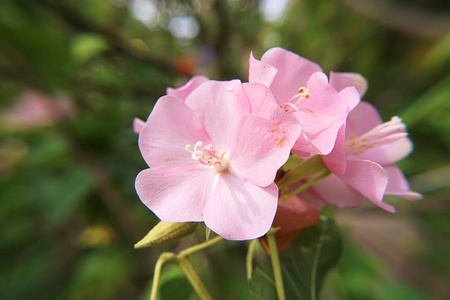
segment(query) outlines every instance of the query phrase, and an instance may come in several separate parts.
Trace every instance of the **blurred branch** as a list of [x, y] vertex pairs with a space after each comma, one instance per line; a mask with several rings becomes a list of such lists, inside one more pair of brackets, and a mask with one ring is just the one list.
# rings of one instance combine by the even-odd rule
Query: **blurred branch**
[[129, 42], [124, 36], [120, 30], [113, 28], [107, 28], [94, 24], [78, 13], [76, 9], [73, 9], [63, 4], [63, 2], [50, 0], [37, 0], [40, 4], [61, 17], [66, 23], [80, 31], [91, 32], [105, 36], [110, 43], [115, 49], [119, 53], [131, 59], [148, 64], [161, 71], [172, 75], [176, 75], [176, 70], [172, 64], [160, 57], [158, 58], [147, 56], [138, 58], [131, 52]]
[[217, 55], [217, 62], [219, 77], [219, 79], [230, 79], [231, 73], [230, 67], [229, 63], [227, 59], [227, 54], [229, 50], [230, 38], [230, 31], [231, 27], [230, 20], [228, 12], [226, 5], [226, 1], [222, 0], [214, 0], [214, 7], [218, 22], [218, 34], [215, 43], [215, 47]]
[[390, 28], [427, 39], [439, 39], [449, 34], [450, 30], [450, 15], [436, 12], [426, 11], [420, 8], [407, 5], [390, 4], [377, 0], [342, 0], [343, 3], [360, 14]]

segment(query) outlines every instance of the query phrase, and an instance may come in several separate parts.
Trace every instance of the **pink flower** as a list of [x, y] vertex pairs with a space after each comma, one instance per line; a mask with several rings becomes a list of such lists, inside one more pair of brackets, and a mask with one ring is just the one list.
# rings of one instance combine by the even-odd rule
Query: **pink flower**
[[[293, 119], [275, 116], [276, 124], [256, 115], [252, 115], [248, 99], [240, 82], [237, 80], [228, 82], [206, 81], [188, 93], [185, 100], [169, 95], [159, 99], [147, 121], [140, 130], [139, 145], [142, 155], [150, 168], [143, 171], [136, 177], [136, 190], [142, 202], [154, 212], [162, 221], [171, 222], [204, 221], [209, 228], [226, 239], [237, 240], [254, 239], [266, 233], [272, 224], [278, 201], [278, 189], [274, 181], [277, 170], [286, 162], [293, 143], [297, 138], [300, 131], [298, 124]], [[272, 95], [264, 85], [259, 85], [252, 91], [269, 99]]]
[[72, 117], [75, 113], [75, 109], [71, 100], [65, 97], [54, 98], [37, 91], [28, 91], [20, 96], [17, 103], [8, 110], [0, 114], [0, 123], [4, 123], [4, 126], [18, 128], [28, 128], [52, 125], [62, 119]]
[[[395, 162], [404, 158], [412, 151], [412, 144], [407, 136], [406, 127], [398, 117], [393, 117], [390, 121], [383, 123], [376, 109], [368, 103], [360, 102], [353, 111], [349, 113], [346, 125], [341, 127], [335, 147], [330, 154], [322, 157], [324, 162], [333, 173], [327, 178], [319, 182], [302, 194], [302, 197], [313, 201], [317, 199], [322, 202], [341, 207], [349, 207], [362, 205], [364, 196], [378, 206], [390, 212], [396, 212], [393, 207], [383, 202], [384, 195], [393, 195], [412, 200], [422, 198], [420, 194], [411, 191], [408, 182], [399, 168], [395, 166]], [[368, 86], [360, 75], [348, 73], [334, 73], [331, 77], [335, 76], [335, 86], [338, 90], [349, 84], [356, 86], [362, 95]]]
[[267, 51], [259, 61], [250, 55], [249, 82], [255, 82], [264, 84], [270, 88], [278, 105], [282, 107], [286, 112], [293, 115], [301, 125], [302, 131], [291, 152], [304, 157], [317, 154], [322, 155], [329, 154], [334, 147], [338, 132], [345, 122], [348, 112], [358, 104], [360, 97], [355, 87], [348, 87], [337, 92], [330, 84], [327, 77], [318, 65], [289, 51], [279, 48], [272, 48]]

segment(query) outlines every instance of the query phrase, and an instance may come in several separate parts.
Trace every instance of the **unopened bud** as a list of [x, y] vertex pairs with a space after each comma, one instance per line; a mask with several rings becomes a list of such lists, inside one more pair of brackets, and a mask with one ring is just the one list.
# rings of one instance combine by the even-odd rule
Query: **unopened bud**
[[153, 227], [147, 235], [140, 241], [133, 246], [137, 249], [141, 248], [164, 244], [169, 242], [178, 240], [189, 235], [194, 232], [198, 224], [197, 222], [172, 223], [160, 221], [157, 225]]

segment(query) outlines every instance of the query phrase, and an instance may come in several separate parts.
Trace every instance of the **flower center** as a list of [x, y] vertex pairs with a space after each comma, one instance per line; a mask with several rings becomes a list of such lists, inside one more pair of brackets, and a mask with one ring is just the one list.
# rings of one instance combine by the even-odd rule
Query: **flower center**
[[312, 98], [311, 97], [311, 90], [304, 87], [300, 87], [299, 89], [298, 87], [298, 95], [296, 95], [291, 98], [280, 106], [288, 113], [290, 113], [296, 111], [300, 111], [298, 107], [298, 105], [306, 99]]
[[406, 125], [402, 121], [400, 117], [395, 116], [389, 121], [384, 123], [377, 126], [371, 130], [357, 138], [353, 133], [350, 137], [346, 142], [346, 147], [347, 155], [353, 155], [360, 156], [366, 152], [366, 151], [379, 146], [392, 143], [406, 136], [407, 136]]
[[194, 146], [194, 150], [191, 150], [191, 145], [186, 145], [185, 148], [191, 154], [191, 158], [199, 162], [204, 165], [212, 166], [216, 172], [220, 172], [226, 170], [228, 166], [228, 161], [224, 158], [226, 151], [219, 155], [215, 149], [213, 145], [208, 145], [202, 148], [203, 143], [199, 140]]

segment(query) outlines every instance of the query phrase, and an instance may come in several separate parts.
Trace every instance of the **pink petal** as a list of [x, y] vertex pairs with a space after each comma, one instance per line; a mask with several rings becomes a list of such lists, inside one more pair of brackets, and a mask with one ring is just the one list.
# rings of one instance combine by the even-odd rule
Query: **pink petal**
[[215, 232], [226, 239], [233, 240], [246, 240], [258, 238], [266, 233], [271, 227], [276, 210], [278, 201], [278, 187], [273, 183], [267, 187], [262, 188], [235, 176], [230, 173], [222, 173], [216, 176], [210, 199], [206, 204], [204, 214], [204, 220], [206, 225]]
[[209, 80], [207, 77], [200, 75], [196, 75], [191, 78], [185, 85], [179, 88], [173, 89], [175, 88], [167, 88], [166, 91], [167, 95], [170, 95], [175, 96], [179, 98], [184, 101], [185, 101], [188, 95], [195, 89], [203, 83]]
[[291, 115], [286, 113], [277, 103], [269, 89], [264, 85], [256, 83], [247, 83], [242, 85], [243, 90], [249, 102], [251, 109], [251, 113], [252, 115], [261, 117], [275, 124], [281, 132], [288, 135], [288, 141], [290, 145], [293, 145], [297, 139], [301, 131], [300, 123]]
[[377, 109], [372, 105], [366, 102], [362, 101], [348, 114], [346, 129], [346, 134], [347, 138], [353, 134], [357, 137], [369, 131], [375, 127], [383, 123], [381, 118], [378, 113]]
[[383, 166], [384, 170], [388, 173], [388, 183], [386, 191], [386, 195], [392, 195], [404, 198], [410, 200], [416, 200], [424, 198], [421, 194], [411, 191], [409, 184], [402, 172], [397, 166], [393, 165]]
[[147, 164], [152, 167], [164, 165], [175, 165], [198, 164], [198, 162], [192, 159], [190, 154], [185, 148], [186, 145], [194, 146], [197, 141], [202, 141], [205, 146], [211, 143], [208, 135], [195, 113], [181, 100], [173, 96], [164, 96], [159, 99], [155, 105], [144, 127], [141, 131], [139, 137], [139, 148]]
[[368, 83], [366, 79], [361, 75], [357, 73], [345, 72], [330, 72], [330, 84], [338, 91], [340, 91], [347, 87], [354, 86], [362, 98], [366, 92], [368, 87]]
[[278, 70], [278, 71], [270, 87], [270, 88], [273, 93], [275, 98], [279, 104], [285, 103], [292, 97], [298, 93], [298, 88], [302, 87], [306, 87], [309, 77], [315, 72], [322, 71], [320, 66], [294, 53], [281, 48], [272, 48], [265, 52], [261, 59], [262, 62], [269, 64]]
[[142, 120], [138, 118], [134, 118], [133, 123], [133, 131], [137, 134], [139, 134], [145, 125], [146, 123]]
[[361, 159], [370, 160], [382, 165], [392, 164], [404, 158], [410, 154], [413, 149], [413, 145], [411, 141], [408, 137], [404, 137], [390, 144], [387, 144], [376, 147], [367, 151], [361, 155]]
[[390, 212], [395, 212], [395, 210], [392, 206], [382, 202], [383, 197], [388, 183], [388, 178], [387, 174], [380, 165], [370, 161], [364, 160], [347, 160], [347, 165], [345, 174], [339, 177], [349, 185], [359, 192], [369, 200], [381, 208]]
[[303, 193], [301, 193], [301, 197], [307, 200], [314, 198], [320, 201], [334, 206], [343, 208], [352, 207], [356, 207], [362, 205], [364, 201], [364, 197], [358, 192], [354, 189], [348, 185], [336, 175], [333, 174], [321, 181], [313, 185], [313, 186]]
[[198, 163], [194, 165], [184, 166], [164, 166], [154, 167], [144, 170], [138, 174], [135, 184], [136, 190], [142, 202], [158, 216], [162, 221], [169, 222], [178, 222], [203, 221], [203, 213], [206, 201], [208, 200], [214, 179], [214, 173], [211, 168], [205, 166]]
[[350, 111], [352, 110], [359, 104], [361, 96], [359, 94], [357, 90], [353, 87], [348, 87], [339, 91], [339, 93], [342, 99], [344, 100], [348, 107], [348, 111]]
[[345, 125], [342, 125], [338, 132], [335, 145], [331, 153], [321, 157], [324, 163], [331, 172], [338, 175], [342, 175], [345, 173], [346, 165], [346, 158], [345, 135]]
[[242, 119], [236, 131], [236, 136], [230, 152], [230, 171], [234, 174], [259, 186], [267, 186], [273, 183], [277, 171], [288, 159], [292, 145], [289, 142], [289, 136], [287, 130], [291, 127], [293, 132], [299, 133], [300, 129], [297, 123], [291, 124], [275, 124], [263, 118], [251, 115], [245, 115]]
[[328, 80], [325, 74], [320, 72], [316, 72], [311, 76], [307, 86], [311, 91], [311, 98], [302, 100], [298, 106], [300, 111], [292, 113], [300, 123], [302, 127], [303, 131], [299, 138], [294, 146], [294, 150], [306, 152], [313, 154], [325, 155], [330, 153], [334, 147], [339, 129], [345, 122], [348, 112], [348, 108], [346, 103], [336, 91], [329, 85]]
[[249, 83], [260, 83], [265, 85], [269, 87], [277, 73], [277, 69], [268, 64], [261, 61], [255, 59], [252, 52], [249, 59]]
[[240, 81], [237, 80], [223, 82], [219, 81], [209, 81], [204, 83], [192, 92], [187, 98], [185, 103], [194, 110], [207, 131], [216, 150], [220, 153], [230, 150], [235, 130], [242, 116], [250, 111], [249, 105], [243, 94]]

